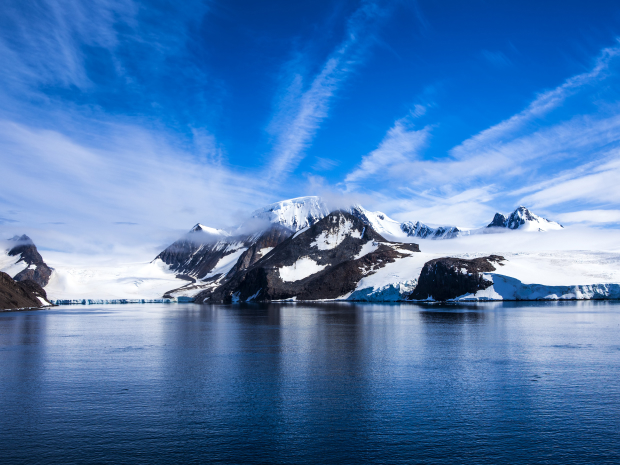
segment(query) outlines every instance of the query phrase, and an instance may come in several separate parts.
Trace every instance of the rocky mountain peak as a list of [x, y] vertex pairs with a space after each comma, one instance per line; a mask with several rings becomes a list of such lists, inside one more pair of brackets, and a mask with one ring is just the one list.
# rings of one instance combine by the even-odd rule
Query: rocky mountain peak
[[533, 213], [527, 208], [522, 205], [518, 207], [507, 217], [499, 213], [496, 213], [492, 221], [486, 228], [505, 228], [513, 230], [520, 229], [524, 230], [541, 231], [560, 229], [564, 227], [558, 223], [548, 220]]
[[[34, 244], [30, 237], [25, 234], [24, 234], [20, 236], [16, 235], [10, 239], [9, 240], [17, 243], [20, 245], [34, 245]], [[17, 245], [14, 246], [17, 247]]]
[[203, 233], [214, 236], [219, 236], [226, 237], [231, 235], [230, 233], [224, 230], [210, 227], [197, 223], [188, 233]]

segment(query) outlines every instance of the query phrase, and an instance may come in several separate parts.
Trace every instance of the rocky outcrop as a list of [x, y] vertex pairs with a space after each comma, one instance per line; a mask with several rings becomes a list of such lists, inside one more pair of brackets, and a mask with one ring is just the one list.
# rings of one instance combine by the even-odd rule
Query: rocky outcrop
[[53, 270], [45, 263], [32, 240], [26, 235], [12, 237], [11, 241], [17, 242], [8, 252], [9, 256], [19, 257], [16, 263], [24, 262], [28, 267], [14, 276], [14, 281], [25, 281], [29, 280], [33, 281], [44, 288], [49, 282]]
[[336, 299], [354, 291], [357, 284], [364, 276], [410, 253], [419, 251], [418, 245], [388, 242], [360, 219], [346, 212], [338, 211], [330, 214], [310, 227], [300, 231], [274, 248], [271, 252], [246, 268], [239, 266], [220, 287], [201, 292], [194, 299], [198, 302], [262, 301], [294, 299], [303, 300]]
[[507, 218], [503, 214], [497, 213], [496, 213], [492, 221], [487, 227], [487, 228], [498, 227], [502, 227], [502, 228], [506, 227], [507, 223]]
[[37, 283], [31, 280], [16, 281], [4, 272], [0, 272], [0, 310], [8, 310], [28, 308], [39, 308], [51, 305], [47, 299], [47, 295], [41, 286]]
[[231, 271], [232, 274], [250, 267], [263, 258], [272, 250], [291, 236], [292, 232], [288, 229], [279, 225], [273, 225], [266, 231], [256, 238], [252, 244], [241, 256], [236, 264]]
[[[204, 227], [200, 228], [195, 227], [181, 239], [175, 242], [158, 255], [155, 260], [159, 259], [169, 266], [171, 270], [183, 276], [200, 279], [204, 279], [216, 266], [222, 259], [231, 254], [243, 251], [244, 255], [244, 262], [248, 265], [255, 262], [259, 258], [257, 254], [261, 248], [273, 247], [290, 236], [292, 232], [286, 228], [278, 225], [274, 225], [266, 231], [256, 233], [225, 236], [205, 232]], [[251, 248], [252, 252], [247, 254]]]
[[495, 271], [495, 266], [505, 259], [500, 256], [493, 255], [469, 260], [465, 259], [444, 257], [432, 260], [426, 263], [422, 269], [417, 285], [407, 300], [424, 300], [447, 301], [468, 294], [474, 294], [479, 291], [487, 288], [493, 284], [491, 281], [484, 279], [483, 274]]

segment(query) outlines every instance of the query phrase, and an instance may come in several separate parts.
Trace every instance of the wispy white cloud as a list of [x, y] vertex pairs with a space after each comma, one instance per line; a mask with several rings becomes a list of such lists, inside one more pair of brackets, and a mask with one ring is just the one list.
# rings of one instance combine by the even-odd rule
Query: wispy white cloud
[[304, 90], [304, 79], [299, 55], [288, 67], [287, 72], [292, 73], [287, 90], [281, 99], [278, 111], [271, 125], [272, 131], [276, 133], [276, 139], [269, 171], [271, 177], [276, 178], [293, 170], [303, 157], [305, 151], [311, 143], [321, 123], [327, 118], [332, 100], [342, 85], [363, 60], [370, 41], [370, 31], [375, 20], [385, 14], [385, 10], [373, 1], [364, 1], [348, 20], [344, 39], [329, 55], [318, 73], [311, 81], [308, 87]]
[[483, 50], [481, 53], [484, 59], [485, 59], [490, 63], [495, 66], [499, 68], [503, 68], [505, 67], [512, 66], [512, 62], [503, 52], [499, 51], [495, 51], [495, 52], [487, 50]]
[[594, 210], [583, 210], [558, 214], [557, 217], [559, 221], [567, 223], [592, 223], [596, 224], [615, 223], [620, 223], [620, 210], [614, 209], [606, 210], [596, 209]]
[[457, 157], [466, 157], [491, 147], [506, 137], [511, 137], [528, 122], [541, 117], [559, 106], [569, 97], [579, 91], [583, 87], [605, 79], [609, 68], [610, 62], [620, 55], [620, 44], [602, 50], [593, 67], [587, 72], [571, 77], [558, 87], [540, 94], [522, 111], [468, 139], [451, 151], [451, 155]]
[[4, 63], [1, 69], [3, 80], [20, 87], [37, 83], [50, 85], [57, 84], [81, 88], [88, 87], [91, 83], [86, 73], [84, 63], [86, 58], [82, 46], [98, 46], [112, 51], [118, 43], [118, 36], [114, 24], [133, 24], [139, 7], [132, 1], [96, 0], [86, 3], [72, 0], [45, 0], [31, 4], [26, 18], [23, 2], [10, 1], [3, 6], [3, 15], [10, 19], [11, 27], [0, 28], [0, 54]]
[[[122, 126], [107, 129], [107, 141], [98, 140], [90, 146], [55, 131], [38, 129], [0, 120], [0, 149], [3, 160], [3, 185], [0, 200], [3, 209], [12, 210], [14, 223], [1, 225], [2, 235], [38, 231], [56, 239], [43, 243], [47, 247], [69, 250], [82, 248], [94, 252], [107, 250], [117, 244], [134, 244], [142, 250], [154, 244], [158, 247], [199, 221], [222, 227], [235, 224], [253, 208], [269, 201], [274, 192], [262, 178], [250, 173], [202, 160], [198, 160], [172, 138], [146, 131], [138, 127]], [[129, 235], [126, 229], [128, 223], [135, 223]]]
[[538, 190], [532, 188], [530, 193], [522, 197], [522, 202], [541, 207], [571, 203], [602, 205], [618, 205], [620, 201], [620, 156], [620, 152], [615, 152], [613, 158], [604, 163], [589, 164], [590, 169], [585, 172], [579, 170], [572, 176], [560, 175], [558, 179], [549, 180], [548, 185]]
[[389, 130], [377, 149], [362, 158], [362, 163], [345, 177], [344, 183], [349, 191], [358, 191], [360, 179], [371, 179], [375, 192], [390, 204], [396, 217], [415, 219], [437, 223], [456, 222], [455, 218], [461, 218], [464, 226], [476, 226], [475, 221], [483, 221], [480, 212], [484, 215], [495, 209], [488, 206], [491, 201], [508, 208], [524, 203], [543, 209], [542, 213], [568, 211], [567, 203], [579, 201], [593, 208], [620, 206], [620, 193], [614, 180], [618, 178], [617, 168], [618, 152], [609, 150], [620, 145], [620, 119], [616, 108], [609, 102], [604, 111], [584, 115], [567, 113], [552, 123], [530, 125], [525, 123], [537, 121], [554, 109], [560, 108], [567, 98], [581, 96], [588, 101], [593, 90], [598, 92], [597, 84], [606, 79], [619, 79], [610, 68], [620, 55], [620, 46], [603, 49], [591, 70], [568, 79], [558, 87], [539, 95], [527, 108], [512, 117], [477, 134], [450, 150], [444, 158], [426, 159], [421, 149], [432, 143], [428, 127], [417, 131], [400, 127], [400, 120]]
[[322, 157], [316, 157], [316, 162], [313, 166], [313, 170], [318, 171], [325, 171], [332, 170], [340, 164], [338, 160], [331, 159]]
[[396, 121], [394, 125], [388, 132], [377, 149], [363, 157], [361, 164], [346, 176], [344, 182], [347, 190], [351, 191], [359, 187], [360, 182], [378, 174], [380, 178], [392, 178], [399, 177], [405, 173], [398, 173], [399, 168], [417, 159], [421, 151], [427, 144], [432, 127], [428, 126], [421, 129], [415, 129], [407, 116]]

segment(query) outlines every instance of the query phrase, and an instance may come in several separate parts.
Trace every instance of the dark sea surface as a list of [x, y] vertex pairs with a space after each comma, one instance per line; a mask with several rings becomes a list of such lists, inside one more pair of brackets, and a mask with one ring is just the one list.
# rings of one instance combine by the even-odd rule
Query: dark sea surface
[[569, 302], [565, 303], [497, 303], [461, 305], [285, 304], [219, 306], [172, 304], [67, 306], [43, 311], [0, 313], [0, 464], [165, 463], [251, 463], [330, 464], [334, 463], [515, 464], [620, 464], [620, 302]]

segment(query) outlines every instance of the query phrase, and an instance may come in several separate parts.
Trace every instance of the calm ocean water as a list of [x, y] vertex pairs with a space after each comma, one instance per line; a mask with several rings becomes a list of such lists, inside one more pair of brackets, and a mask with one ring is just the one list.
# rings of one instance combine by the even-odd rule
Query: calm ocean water
[[323, 304], [279, 304], [236, 306], [200, 306], [196, 304], [76, 306], [43, 311], [0, 314], [0, 463], [40, 464], [95, 463], [280, 463], [301, 464], [346, 463], [521, 464], [620, 463], [620, 302], [576, 302], [568, 303], [496, 303], [453, 306]]

